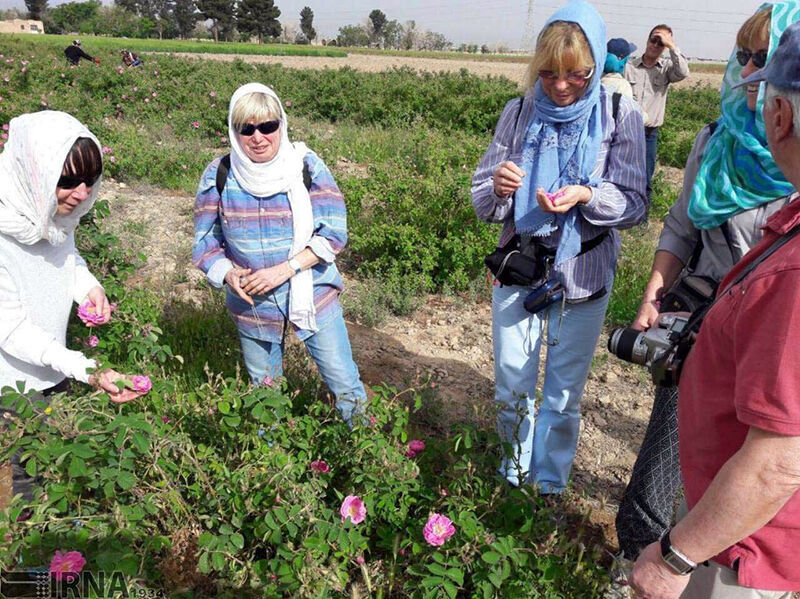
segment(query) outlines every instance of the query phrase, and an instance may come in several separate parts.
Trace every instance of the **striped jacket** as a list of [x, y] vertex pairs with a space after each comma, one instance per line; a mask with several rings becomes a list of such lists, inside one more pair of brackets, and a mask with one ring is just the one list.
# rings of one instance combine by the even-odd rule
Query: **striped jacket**
[[[567, 298], [573, 300], [589, 297], [610, 282], [613, 275], [620, 246], [619, 236], [614, 229], [632, 227], [644, 219], [646, 207], [646, 179], [644, 130], [641, 111], [632, 99], [622, 96], [616, 122], [613, 117], [612, 96], [601, 89], [600, 99], [602, 106], [603, 138], [592, 177], [602, 180], [597, 187], [592, 187], [592, 199], [586, 204], [578, 207], [581, 220], [582, 241], [588, 241], [607, 231], [612, 233], [596, 247], [559, 265], [554, 271], [566, 288]], [[499, 119], [493, 140], [481, 160], [472, 180], [472, 202], [477, 215], [482, 220], [504, 224], [498, 245], [502, 246], [515, 235], [513, 196], [498, 199], [493, 190], [493, 170], [514, 153], [519, 155], [528, 123], [533, 113], [533, 93], [527, 93], [520, 108], [519, 98], [509, 101]], [[542, 244], [551, 249], [558, 247], [560, 230], [542, 239]]]
[[[194, 264], [204, 272], [212, 286], [223, 287], [225, 274], [235, 265], [255, 270], [274, 266], [286, 261], [290, 256], [293, 235], [292, 218], [288, 195], [281, 193], [268, 197], [254, 197], [240, 187], [231, 169], [221, 196], [216, 190], [216, 174], [220, 161], [218, 157], [208, 165], [199, 183], [194, 212], [195, 235], [192, 258]], [[314, 234], [308, 245], [320, 259], [320, 263], [312, 267], [317, 324], [320, 329], [332, 318], [341, 313], [338, 296], [344, 284], [334, 261], [336, 256], [345, 246], [347, 239], [346, 209], [343, 197], [328, 168], [314, 152], [309, 151], [304, 160], [311, 175], [310, 196], [314, 221]], [[293, 328], [300, 339], [311, 337], [311, 331], [297, 329], [287, 320], [290, 286], [288, 281], [264, 295], [254, 295], [255, 308], [251, 307], [226, 286], [226, 305], [242, 335], [276, 343], [282, 339], [285, 325]]]

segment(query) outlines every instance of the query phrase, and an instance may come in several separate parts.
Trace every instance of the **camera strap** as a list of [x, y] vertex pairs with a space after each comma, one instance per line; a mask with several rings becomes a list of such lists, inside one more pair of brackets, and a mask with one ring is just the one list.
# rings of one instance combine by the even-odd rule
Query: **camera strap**
[[800, 231], [800, 224], [796, 226], [776, 240], [771, 246], [745, 268], [739, 274], [723, 291], [719, 292], [713, 302], [692, 314], [686, 326], [677, 337], [676, 341], [676, 345], [687, 339], [692, 332], [697, 332], [703, 320], [712, 307], [734, 287], [742, 281], [763, 262], [797, 235]]

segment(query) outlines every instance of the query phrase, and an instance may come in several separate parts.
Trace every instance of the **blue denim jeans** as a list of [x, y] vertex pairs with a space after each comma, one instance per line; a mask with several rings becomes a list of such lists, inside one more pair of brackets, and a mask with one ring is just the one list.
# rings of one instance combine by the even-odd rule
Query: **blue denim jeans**
[[[325, 383], [336, 398], [336, 406], [345, 421], [350, 423], [355, 414], [363, 412], [366, 401], [366, 392], [359, 375], [358, 369], [352, 357], [352, 352], [344, 319], [340, 313], [334, 317], [313, 335], [303, 342], [314, 360]], [[284, 349], [281, 343], [264, 341], [240, 334], [240, 338], [245, 365], [254, 384], [261, 384], [266, 376], [277, 378], [283, 374], [282, 362]]]
[[[500, 404], [498, 428], [502, 441], [511, 445], [511, 454], [504, 458], [499, 471], [513, 486], [531, 482], [538, 486], [541, 493], [561, 493], [566, 486], [577, 447], [580, 419], [580, 401], [589, 372], [594, 351], [602, 328], [611, 287], [608, 283], [604, 297], [584, 302], [565, 305], [562, 317], [562, 304], [558, 303], [534, 316], [524, 309], [523, 301], [531, 289], [514, 286], [495, 287], [493, 294], [493, 338], [496, 388], [494, 400]], [[549, 319], [546, 359], [540, 405], [537, 414], [536, 393], [541, 343], [541, 327]]]
[[652, 180], [656, 166], [658, 142], [658, 128], [654, 127], [655, 128], [646, 128], [645, 132], [646, 162], [647, 185], [646, 190], [648, 201], [651, 197], [652, 193]]

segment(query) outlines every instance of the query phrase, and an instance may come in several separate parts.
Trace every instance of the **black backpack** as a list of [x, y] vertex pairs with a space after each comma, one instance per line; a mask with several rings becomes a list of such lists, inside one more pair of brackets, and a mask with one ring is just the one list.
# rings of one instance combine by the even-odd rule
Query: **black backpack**
[[[216, 174], [216, 188], [220, 197], [226, 184], [227, 178], [231, 167], [230, 154], [226, 154], [220, 161]], [[304, 184], [307, 190], [310, 190], [312, 182], [310, 171], [308, 165], [304, 162], [303, 171], [303, 178]]]

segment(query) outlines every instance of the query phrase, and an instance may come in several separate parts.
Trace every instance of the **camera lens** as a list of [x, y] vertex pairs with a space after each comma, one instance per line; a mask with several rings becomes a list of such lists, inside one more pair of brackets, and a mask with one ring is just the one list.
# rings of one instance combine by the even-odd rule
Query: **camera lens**
[[636, 344], [642, 332], [632, 328], [618, 328], [613, 330], [609, 338], [607, 347], [610, 352], [625, 361], [639, 363], [633, 357]]

